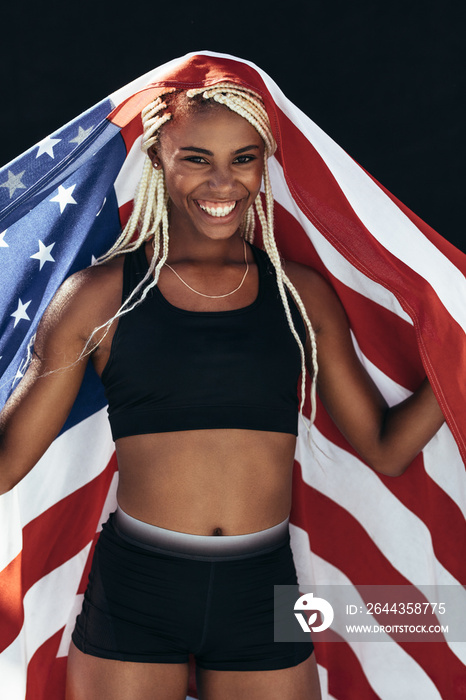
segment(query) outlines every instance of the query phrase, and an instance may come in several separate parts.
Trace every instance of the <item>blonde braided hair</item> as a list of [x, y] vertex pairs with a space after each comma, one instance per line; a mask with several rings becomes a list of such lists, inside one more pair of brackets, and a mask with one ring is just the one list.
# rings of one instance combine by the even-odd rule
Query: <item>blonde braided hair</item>
[[[150, 289], [157, 284], [161, 270], [167, 259], [169, 239], [168, 222], [168, 199], [163, 170], [154, 168], [147, 151], [158, 142], [161, 127], [173, 117], [170, 111], [170, 97], [172, 93], [183, 94], [190, 100], [199, 104], [219, 103], [247, 120], [259, 133], [265, 143], [263, 177], [266, 208], [265, 213], [259, 193], [254, 203], [259, 221], [261, 225], [264, 248], [275, 269], [278, 288], [290, 329], [299, 347], [301, 358], [301, 397], [300, 412], [302, 416], [306, 392], [306, 368], [304, 347], [294, 325], [286, 291], [287, 287], [298, 308], [307, 328], [312, 350], [311, 357], [313, 370], [310, 390], [311, 406], [311, 426], [315, 418], [316, 410], [317, 351], [315, 334], [303, 303], [297, 291], [284, 272], [274, 234], [274, 205], [267, 160], [276, 151], [276, 144], [272, 134], [268, 116], [261, 98], [256, 92], [235, 83], [219, 83], [210, 87], [191, 89], [183, 93], [173, 88], [167, 88], [166, 92], [142, 109], [143, 133], [141, 147], [146, 154], [142, 175], [136, 191], [132, 213], [120, 236], [110, 250], [97, 260], [97, 265], [106, 262], [121, 254], [132, 252], [153, 236], [153, 256], [146, 275], [128, 297], [114, 316], [102, 326], [94, 330], [83, 352], [85, 354], [92, 338], [96, 332], [105, 328], [104, 338], [109, 331], [111, 323], [143, 301]], [[241, 226], [241, 235], [251, 244], [254, 239], [254, 213], [252, 205], [247, 211]], [[142, 294], [138, 299], [138, 293], [142, 289]]]

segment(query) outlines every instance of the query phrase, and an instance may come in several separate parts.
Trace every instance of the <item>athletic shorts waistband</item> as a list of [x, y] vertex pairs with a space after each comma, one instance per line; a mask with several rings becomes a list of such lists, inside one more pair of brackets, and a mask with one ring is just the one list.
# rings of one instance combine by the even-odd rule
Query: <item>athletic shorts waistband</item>
[[268, 529], [242, 535], [210, 536], [197, 535], [170, 530], [153, 525], [137, 519], [127, 514], [118, 506], [112, 518], [114, 527], [120, 536], [131, 543], [150, 550], [190, 558], [213, 558], [218, 559], [241, 558], [271, 551], [289, 542], [289, 518]]

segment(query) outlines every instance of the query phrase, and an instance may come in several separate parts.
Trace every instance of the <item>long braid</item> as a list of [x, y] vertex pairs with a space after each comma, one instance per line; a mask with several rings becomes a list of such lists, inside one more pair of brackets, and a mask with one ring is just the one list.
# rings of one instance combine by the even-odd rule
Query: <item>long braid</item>
[[[176, 93], [176, 88], [167, 88], [166, 92], [144, 108], [142, 112], [143, 132], [141, 148], [146, 154], [142, 175], [135, 196], [132, 214], [121, 234], [111, 249], [97, 260], [98, 264], [108, 261], [119, 255], [135, 250], [153, 237], [153, 254], [147, 273], [112, 318], [94, 331], [88, 340], [81, 356], [91, 352], [91, 341], [99, 330], [106, 329], [99, 344], [108, 332], [112, 323], [144, 300], [150, 289], [157, 284], [161, 270], [167, 259], [169, 242], [168, 199], [163, 171], [154, 168], [146, 152], [158, 141], [161, 127], [173, 117], [170, 111], [170, 93]], [[274, 234], [274, 203], [267, 162], [276, 150], [276, 144], [272, 134], [267, 113], [260, 96], [252, 90], [233, 83], [219, 83], [214, 86], [192, 89], [185, 92], [189, 100], [199, 99], [217, 102], [246, 119], [260, 134], [265, 144], [263, 176], [266, 208], [264, 212], [260, 193], [254, 203], [258, 218], [261, 224], [264, 248], [275, 269], [278, 289], [290, 329], [299, 347], [301, 358], [301, 397], [300, 412], [302, 416], [306, 392], [306, 376], [305, 349], [294, 325], [286, 292], [287, 288], [298, 307], [307, 329], [311, 345], [312, 377], [310, 390], [311, 406], [311, 426], [315, 418], [316, 410], [317, 350], [315, 334], [299, 294], [284, 272]], [[252, 205], [247, 211], [241, 225], [241, 235], [251, 244], [254, 239], [254, 213]]]

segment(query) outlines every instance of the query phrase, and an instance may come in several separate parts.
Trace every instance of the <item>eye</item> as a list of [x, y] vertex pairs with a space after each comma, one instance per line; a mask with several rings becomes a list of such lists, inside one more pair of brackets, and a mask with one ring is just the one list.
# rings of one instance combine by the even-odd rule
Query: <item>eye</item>
[[203, 157], [199, 155], [200, 156], [195, 155], [197, 156], [189, 156], [183, 159], [184, 161], [191, 162], [197, 164], [203, 164], [207, 163], [206, 159]]
[[241, 164], [247, 164], [257, 159], [254, 155], [250, 155], [244, 154], [246, 155], [239, 155], [234, 161], [234, 163]]

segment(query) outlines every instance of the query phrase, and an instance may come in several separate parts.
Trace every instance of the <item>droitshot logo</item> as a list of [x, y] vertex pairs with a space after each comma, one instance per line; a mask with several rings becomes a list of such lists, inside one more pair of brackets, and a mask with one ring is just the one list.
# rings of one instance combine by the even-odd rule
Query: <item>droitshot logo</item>
[[[334, 612], [332, 607], [328, 601], [322, 598], [316, 597], [312, 592], [301, 595], [294, 605], [295, 616], [304, 632], [313, 632], [315, 633], [323, 631], [330, 627], [334, 618]], [[323, 621], [319, 625], [315, 625], [318, 619], [317, 612], [321, 613]], [[312, 611], [307, 620], [302, 612], [295, 611], [306, 611], [307, 614]]]
[[275, 586], [274, 603], [274, 641], [309, 642], [310, 637], [313, 641], [336, 642], [357, 642], [361, 641], [386, 642], [466, 642], [466, 587], [460, 585], [440, 586], [381, 586], [324, 585], [316, 586]]

